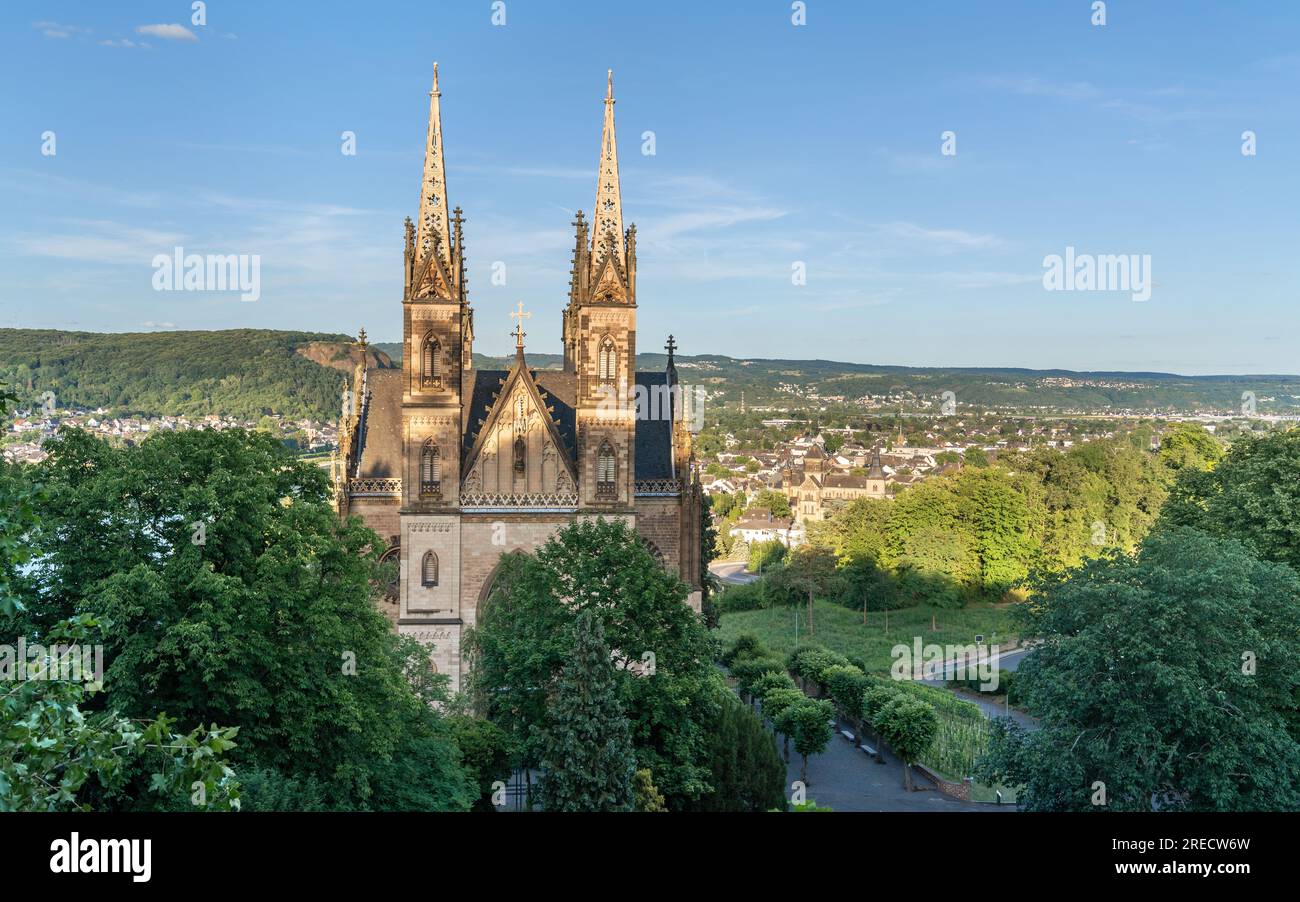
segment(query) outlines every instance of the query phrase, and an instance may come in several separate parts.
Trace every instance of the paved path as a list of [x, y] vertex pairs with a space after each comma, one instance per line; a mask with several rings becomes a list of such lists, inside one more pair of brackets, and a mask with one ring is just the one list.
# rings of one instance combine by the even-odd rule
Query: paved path
[[[811, 757], [808, 764], [808, 797], [837, 811], [937, 811], [1008, 812], [1016, 810], [1014, 805], [1001, 806], [961, 801], [944, 795], [931, 788], [909, 792], [903, 786], [903, 764], [886, 749], [884, 753], [885, 764], [877, 764], [873, 757], [837, 732], [823, 754]], [[990, 718], [1006, 716], [1007, 712], [1001, 699], [960, 692], [954, 694], [977, 705]], [[1032, 649], [1019, 649], [1001, 654], [996, 660], [998, 668], [1013, 672]], [[787, 787], [800, 777], [801, 759], [793, 750], [787, 768]], [[1012, 708], [1009, 715], [1027, 729], [1037, 729], [1036, 720]], [[913, 785], [925, 787], [933, 786], [917, 773]], [[943, 689], [948, 689], [942, 680], [924, 680], [926, 684]]]
[[[1002, 812], [1015, 811], [1014, 807], [965, 802], [948, 797], [931, 788], [908, 792], [903, 785], [903, 764], [886, 750], [884, 754], [886, 764], [879, 764], [863, 749], [855, 748], [853, 743], [836, 732], [824, 753], [809, 758], [807, 797], [838, 812], [893, 811], [937, 811]], [[787, 766], [787, 797], [791, 784], [800, 778], [801, 758], [791, 748], [791, 761]], [[918, 774], [914, 783], [919, 787], [932, 786]], [[782, 740], [778, 737], [778, 750]]]

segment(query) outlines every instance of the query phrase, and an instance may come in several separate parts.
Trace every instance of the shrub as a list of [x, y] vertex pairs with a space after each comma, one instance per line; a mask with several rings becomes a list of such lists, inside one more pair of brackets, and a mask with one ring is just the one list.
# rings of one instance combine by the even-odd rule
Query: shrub
[[785, 670], [784, 660], [773, 657], [751, 658], [738, 661], [732, 666], [731, 671], [741, 689], [752, 695], [759, 680], [766, 673], [772, 672], [784, 674]]
[[795, 672], [805, 680], [812, 681], [822, 686], [826, 685], [825, 675], [831, 668], [839, 666], [851, 666], [846, 657], [838, 653], [819, 646], [810, 646], [808, 652], [798, 657], [798, 668]]
[[783, 560], [786, 554], [787, 548], [778, 540], [774, 540], [753, 543], [750, 548], [747, 567], [750, 571], [757, 572]]
[[751, 633], [744, 633], [737, 636], [733, 643], [723, 654], [721, 659], [723, 664], [730, 667], [738, 660], [762, 656], [766, 656], [766, 650], [758, 637]]
[[784, 670], [779, 672], [771, 671], [763, 672], [753, 684], [753, 695], [758, 698], [763, 698], [771, 689], [797, 689], [796, 684]]
[[717, 610], [721, 613], [730, 613], [763, 609], [770, 607], [770, 601], [764, 580], [747, 584], [729, 586], [714, 599]]

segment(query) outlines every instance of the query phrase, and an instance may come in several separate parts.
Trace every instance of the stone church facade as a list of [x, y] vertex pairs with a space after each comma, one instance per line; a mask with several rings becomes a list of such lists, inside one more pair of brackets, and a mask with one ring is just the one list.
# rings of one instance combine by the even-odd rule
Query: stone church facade
[[341, 516], [357, 515], [388, 542], [385, 558], [399, 561], [397, 580], [383, 603], [397, 630], [431, 646], [434, 665], [459, 688], [465, 671], [461, 642], [491, 590], [494, 574], [503, 553], [536, 549], [558, 529], [581, 518], [619, 518], [634, 526], [652, 556], [689, 585], [691, 606], [700, 609], [701, 492], [695, 472], [685, 393], [678, 384], [671, 337], [664, 371], [636, 372], [636, 226], [623, 227], [612, 83], [607, 82], [595, 209], [590, 221], [576, 213], [570, 286], [562, 320], [563, 370], [529, 368], [524, 350], [523, 305], [519, 304], [514, 360], [506, 370], [476, 370], [472, 357], [474, 321], [465, 274], [464, 217], [447, 200], [438, 79], [435, 65], [419, 216], [405, 225], [402, 368], [360, 364], [346, 395], [335, 466], [336, 499]]

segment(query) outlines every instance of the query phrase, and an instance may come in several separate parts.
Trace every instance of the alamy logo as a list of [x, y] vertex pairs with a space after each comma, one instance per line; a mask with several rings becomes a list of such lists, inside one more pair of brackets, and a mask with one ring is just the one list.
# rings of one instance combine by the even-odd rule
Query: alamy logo
[[611, 385], [598, 388], [597, 416], [602, 421], [618, 421], [633, 416], [640, 421], [684, 421], [691, 432], [697, 433], [703, 429], [707, 391], [703, 386], [682, 384], [649, 386], [638, 384], [629, 391], [625, 380], [621, 380], [618, 389]]
[[80, 839], [78, 832], [72, 832], [70, 838], [54, 840], [51, 844], [50, 870], [54, 873], [130, 873], [134, 882], [139, 883], [149, 882], [151, 875], [151, 840], [103, 839]]
[[102, 645], [69, 645], [58, 644], [47, 646], [27, 643], [25, 637], [19, 637], [15, 647], [7, 644], [0, 645], [0, 681], [53, 681], [95, 683], [102, 682], [104, 674], [104, 649]]
[[897, 644], [890, 650], [894, 661], [890, 670], [893, 680], [979, 680], [981, 691], [995, 691], [999, 684], [1000, 670], [996, 663], [1000, 648], [996, 645], [988, 646], [983, 644], [953, 645], [923, 644], [922, 637], [914, 637], [913, 645]]
[[1151, 255], [1102, 255], [1076, 254], [1074, 246], [1069, 246], [1064, 255], [1048, 255], [1043, 260], [1044, 271], [1043, 284], [1045, 289], [1056, 291], [1129, 291], [1133, 301], [1147, 301], [1151, 296]]
[[240, 291], [241, 301], [252, 302], [260, 299], [260, 254], [210, 255], [186, 254], [183, 247], [177, 246], [171, 256], [163, 254], [155, 255], [151, 264], [155, 271], [152, 281], [153, 289], [159, 291]]

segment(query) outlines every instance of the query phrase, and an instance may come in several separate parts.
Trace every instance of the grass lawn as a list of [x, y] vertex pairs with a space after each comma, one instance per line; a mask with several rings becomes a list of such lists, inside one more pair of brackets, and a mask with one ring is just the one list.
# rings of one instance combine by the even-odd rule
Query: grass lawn
[[[889, 612], [889, 632], [885, 633], [885, 613], [871, 611], [868, 624], [862, 625], [862, 614], [830, 602], [816, 602], [814, 610], [816, 633], [811, 635], [807, 632], [806, 606], [800, 606], [798, 631], [800, 643], [814, 642], [845, 655], [862, 658], [871, 673], [887, 673], [893, 661], [889, 651], [897, 644], [911, 644], [914, 637], [920, 636], [923, 643], [950, 644], [974, 643], [975, 634], [982, 634], [986, 643], [1007, 646], [1017, 637], [1011, 619], [1013, 606], [984, 604], [937, 612], [938, 632], [931, 632], [931, 608], [918, 606]], [[742, 633], [753, 633], [767, 647], [784, 655], [794, 647], [795, 608], [783, 607], [762, 610], [728, 613], [721, 615], [718, 633], [725, 647]]]

